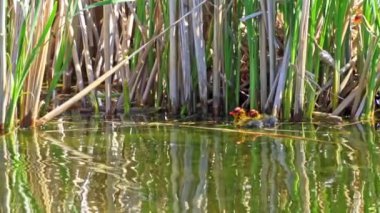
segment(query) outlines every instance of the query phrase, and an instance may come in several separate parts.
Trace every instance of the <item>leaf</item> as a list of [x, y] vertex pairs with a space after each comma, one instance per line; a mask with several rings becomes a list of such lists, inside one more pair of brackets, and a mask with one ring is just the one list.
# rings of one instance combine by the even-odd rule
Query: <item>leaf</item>
[[91, 4], [84, 8], [84, 10], [87, 10], [92, 9], [96, 7], [112, 4], [116, 4], [126, 2], [132, 2], [136, 0], [105, 0], [103, 1], [102, 1]]

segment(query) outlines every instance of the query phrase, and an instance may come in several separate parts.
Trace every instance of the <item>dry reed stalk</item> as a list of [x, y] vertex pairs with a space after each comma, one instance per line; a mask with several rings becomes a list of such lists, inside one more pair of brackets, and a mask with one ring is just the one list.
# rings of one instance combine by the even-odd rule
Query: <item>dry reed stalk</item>
[[272, 115], [278, 117], [280, 113], [281, 105], [285, 91], [285, 87], [288, 70], [288, 66], [290, 58], [290, 54], [291, 50], [290, 49], [290, 44], [292, 39], [293, 38], [289, 37], [285, 48], [285, 52], [280, 66], [279, 69], [279, 77], [278, 84], [276, 90], [276, 94], [273, 102]]
[[334, 115], [340, 115], [344, 109], [350, 106], [352, 102], [355, 98], [356, 94], [359, 89], [359, 86], [356, 86], [351, 92], [336, 108], [332, 113]]
[[[173, 114], [177, 114], [179, 107], [178, 86], [178, 80], [177, 59], [177, 31], [176, 27], [172, 27], [170, 30], [169, 39], [169, 91], [170, 107], [171, 111]], [[176, 19], [177, 8], [175, 0], [169, 0], [169, 17], [171, 26], [175, 21]]]
[[362, 112], [364, 105], [363, 107], [366, 98], [365, 95], [366, 94], [368, 89], [368, 84], [365, 82], [368, 82], [370, 71], [371, 63], [373, 59], [377, 45], [376, 46], [377, 41], [377, 37], [376, 36], [372, 36], [369, 47], [366, 57], [366, 60], [362, 71], [361, 74], [359, 82], [359, 88], [356, 92], [356, 93], [353, 105], [351, 111], [351, 115], [355, 120], [359, 119], [359, 117]]
[[[11, 64], [17, 64], [17, 62], [19, 55], [19, 40], [21, 29], [22, 24], [24, 21], [26, 17], [26, 11], [23, 10], [22, 2], [20, 1], [16, 1], [14, 6], [13, 4], [14, 11], [15, 13], [13, 18], [14, 20], [14, 24], [12, 28], [13, 39], [12, 40], [13, 43], [11, 47]], [[16, 68], [16, 66], [12, 66], [12, 75], [8, 75], [8, 80], [10, 80], [11, 76], [15, 76]], [[9, 88], [13, 87], [9, 84]]]
[[122, 48], [126, 54], [129, 50], [131, 46], [131, 43], [132, 33], [134, 26], [134, 17], [132, 13], [129, 13], [128, 16], [124, 16], [127, 12], [127, 7], [126, 9], [124, 4], [122, 7], [121, 17], [121, 21], [122, 39]]
[[[189, 18], [185, 18], [180, 24], [179, 27], [180, 46], [182, 75], [183, 103], [181, 103], [181, 104], [190, 108], [191, 104], [190, 103], [191, 94], [192, 90], [191, 85], [191, 67], [190, 46], [189, 39], [190, 41], [189, 28]], [[187, 1], [180, 1], [180, 16], [182, 17], [188, 12], [189, 8], [189, 2]]]
[[[100, 36], [96, 25], [93, 18], [94, 17], [94, 13], [93, 10], [85, 10], [84, 12], [85, 18], [88, 28], [87, 27], [88, 31], [89, 42], [91, 47], [98, 43], [100, 40]], [[86, 0], [84, 0], [84, 4], [89, 6], [89, 2]]]
[[335, 45], [335, 66], [334, 64], [335, 69], [333, 73], [333, 80], [331, 96], [331, 105], [334, 110], [338, 105], [340, 100], [339, 94], [340, 85], [341, 81], [341, 77], [339, 72], [341, 68], [341, 63], [344, 63], [343, 57], [345, 53], [343, 53], [345, 40], [349, 37], [346, 35], [348, 28], [350, 21], [351, 23], [349, 16], [347, 15], [350, 7], [354, 2], [354, 0], [347, 1], [334, 1], [335, 7], [339, 10], [334, 13], [335, 31], [334, 39]]
[[267, 4], [268, 9], [267, 14], [265, 10], [264, 14], [267, 20], [268, 26], [268, 39], [269, 59], [269, 84], [270, 88], [272, 88], [274, 83], [275, 73], [276, 63], [275, 42], [275, 23], [276, 9], [275, 11], [276, 6], [274, 1], [267, 1], [268, 5]]
[[279, 85], [280, 73], [278, 72], [275, 79], [274, 78], [274, 83], [272, 87], [271, 89], [270, 87], [269, 97], [268, 95], [267, 101], [265, 105], [265, 110], [269, 110], [271, 109], [270, 107], [273, 103], [274, 97], [275, 99], [277, 85]]
[[[111, 64], [113, 60], [113, 51], [114, 35], [113, 28], [114, 28], [112, 16], [112, 5], [107, 5], [103, 7], [103, 17], [104, 39], [104, 70], [110, 70], [111, 68]], [[111, 88], [112, 90], [111, 83], [111, 77], [105, 80], [105, 96], [106, 102], [105, 109], [106, 117], [111, 117], [112, 113], [111, 106]]]
[[[260, 95], [261, 111], [265, 111], [265, 105], [267, 101], [268, 89], [267, 72], [268, 74], [267, 61], [267, 43], [266, 39], [267, 37], [267, 33], [265, 27], [265, 16], [260, 17], [259, 30], [259, 36], [260, 62]], [[265, 11], [265, 7], [264, 9], [262, 8], [263, 11]]]
[[[87, 73], [88, 84], [90, 84], [95, 81], [94, 80], [94, 74], [91, 56], [90, 53], [88, 37], [88, 32], [86, 23], [83, 12], [82, 0], [78, 0], [78, 7], [79, 11], [80, 11], [78, 16], [80, 25], [80, 29], [82, 41], [83, 49], [83, 55], [85, 62], [86, 73]], [[95, 94], [95, 90], [91, 92], [91, 99], [92, 107], [97, 108], [96, 103]]]
[[215, 0], [214, 5], [214, 27], [213, 50], [213, 104], [213, 112], [214, 116], [218, 116], [220, 111], [221, 93], [220, 95], [221, 90], [220, 83], [221, 79], [220, 77], [223, 70], [223, 49], [224, 51], [223, 42], [223, 27], [222, 18], [223, 12], [222, 8], [223, 4], [221, 0]]
[[[122, 60], [122, 53], [123, 51], [121, 45], [121, 32], [119, 29], [120, 24], [119, 21], [121, 20], [119, 12], [119, 5], [114, 5], [111, 15], [112, 20], [114, 20], [114, 25], [117, 26], [113, 28], [113, 33], [114, 37], [112, 42], [113, 44], [113, 55], [114, 55], [113, 59], [112, 64], [121, 60]], [[121, 74], [122, 70], [119, 71], [121, 72], [117, 72], [113, 77], [112, 81], [115, 82], [121, 82], [122, 79]]]
[[[121, 7], [121, 14], [120, 12], [121, 20], [121, 39], [120, 49], [118, 52], [119, 55], [116, 58], [118, 59], [118, 63], [122, 61], [125, 55], [127, 55], [129, 50], [130, 50], [131, 45], [131, 41], [134, 23], [134, 17], [132, 13], [130, 13], [126, 17], [127, 11], [126, 4], [122, 4]], [[119, 98], [117, 104], [117, 109], [119, 110], [123, 109], [123, 104], [128, 104], [129, 106], [129, 103], [124, 103], [124, 96], [125, 98], [128, 94], [128, 97], [130, 97], [130, 93], [128, 88], [130, 87], [129, 81], [131, 74], [129, 64], [126, 64], [123, 69], [120, 70], [122, 80], [123, 92], [123, 93]], [[127, 94], [123, 94], [127, 92], [129, 93]]]
[[142, 97], [142, 101], [141, 101], [144, 106], [146, 104], [148, 99], [149, 93], [151, 90], [153, 86], [154, 82], [156, 79], [157, 74], [159, 69], [159, 57], [157, 57], [155, 61], [151, 72], [145, 88], [144, 89], [143, 95]]
[[38, 122], [39, 125], [41, 125], [67, 110], [70, 107], [86, 95], [91, 92], [98, 86], [120, 69], [120, 68], [124, 66], [126, 62], [131, 58], [129, 57], [128, 57], [115, 66], [110, 70], [106, 72], [92, 83], [86, 87], [67, 101], [51, 111], [42, 117]]
[[[122, 61], [116, 65], [110, 70], [107, 71], [101, 76], [97, 79], [91, 84], [86, 87], [81, 91], [65, 102], [59, 106], [48, 113], [38, 120], [38, 125], [42, 125], [64, 112], [74, 104], [82, 98], [94, 90], [98, 86], [105, 81], [108, 77], [112, 76], [115, 72], [119, 71], [122, 67], [126, 65], [130, 59], [138, 54], [143, 50], [148, 50], [155, 41], [160, 38], [168, 31], [174, 26], [180, 22], [189, 15], [193, 14], [194, 11], [200, 8], [203, 4], [207, 2], [207, 0], [205, 0], [194, 6], [193, 6], [191, 10], [172, 24], [168, 28], [164, 29], [161, 33], [155, 36], [146, 43], [129, 55]], [[206, 106], [208, 104], [206, 100]]]
[[95, 73], [95, 78], [97, 78], [101, 75], [101, 71], [104, 65], [104, 55], [103, 57], [104, 46], [102, 40], [103, 42], [103, 29], [100, 37], [101, 41], [98, 46], [98, 49], [96, 58]]
[[[104, 32], [105, 28], [103, 27], [101, 27], [99, 38], [99, 39], [97, 43], [95, 59], [95, 69], [94, 73], [96, 79], [97, 78], [101, 75], [101, 71], [104, 65]], [[99, 104], [101, 104], [100, 102]]]
[[[154, 62], [153, 66], [148, 78], [146, 86], [144, 89], [141, 102], [143, 105], [147, 104], [149, 95], [149, 92], [152, 91], [155, 82], [155, 80], [157, 84], [158, 73], [159, 75], [159, 69], [161, 66], [161, 59], [162, 55], [161, 54], [163, 50], [164, 46], [161, 41], [157, 41], [156, 44], [156, 58]], [[159, 32], [164, 23], [163, 19], [159, 17], [161, 12], [161, 7], [159, 3], [157, 7], [156, 7], [154, 16], [156, 17], [155, 20], [156, 20], [154, 24], [154, 33], [155, 35], [159, 34]], [[180, 22], [180, 27], [181, 25], [184, 22]], [[181, 16], [186, 14], [182, 14], [181, 12]], [[182, 71], [184, 71], [183, 68], [182, 66]], [[192, 91], [189, 91], [189, 95], [190, 93]], [[182, 36], [181, 33], [180, 36]], [[184, 21], [186, 20], [185, 18]]]
[[149, 93], [152, 89], [154, 84], [155, 79], [156, 81], [158, 71], [160, 66], [160, 59], [161, 58], [157, 57], [153, 65], [152, 70], [150, 73], [148, 81], [146, 84], [142, 97], [141, 102], [142, 105], [148, 104], [147, 103], [149, 95]]
[[267, 48], [268, 42], [267, 38], [269, 38], [268, 34], [268, 21], [266, 11], [267, 11], [266, 6], [266, 4], [264, 0], [260, 0], [260, 6], [261, 12], [263, 12], [259, 20], [259, 38], [260, 70], [260, 105], [261, 111], [266, 111], [265, 106], [267, 102], [268, 96], [268, 77], [267, 79], [268, 71], [268, 65]]
[[354, 69], [350, 68], [352, 69], [348, 69], [348, 71], [346, 75], [341, 82], [339, 90], [339, 94], [340, 93], [347, 87], [351, 85], [349, 84], [353, 84], [353, 82], [349, 80], [353, 79], [352, 78], [353, 73], [354, 75]]
[[[54, 42], [49, 42], [53, 45], [50, 46], [48, 56], [50, 56], [52, 51], [53, 53], [54, 51], [53, 59], [48, 63], [47, 64], [53, 68], [50, 69], [52, 73], [49, 73], [49, 82], [54, 76], [54, 65], [57, 61], [59, 57], [59, 53], [62, 42], [64, 32], [65, 22], [67, 17], [66, 15], [66, 11], [68, 6], [66, 1], [64, 0], [59, 0], [59, 6], [58, 15], [56, 21], [52, 30], [52, 32], [56, 32], [56, 36], [55, 37]], [[64, 91], [69, 89], [71, 84], [71, 78], [66, 78], [72, 76], [69, 74], [69, 70], [66, 71], [64, 71], [63, 86], [62, 90]], [[55, 100], [56, 95], [56, 91], [55, 88], [52, 95], [52, 99]], [[53, 103], [53, 108], [58, 104], [56, 100]], [[70, 75], [65, 75], [68, 74]]]
[[139, 18], [134, 9], [131, 3], [127, 3], [127, 5], [131, 14], [133, 14], [135, 25], [135, 26], [140, 32], [141, 33], [143, 42], [146, 43], [148, 39], [148, 33], [145, 27], [142, 23], [142, 22]]
[[77, 51], [78, 49], [76, 41], [74, 38], [74, 31], [72, 26], [71, 24], [69, 28], [70, 36], [72, 39], [72, 49], [71, 47], [72, 53], [72, 58], [75, 72], [76, 76], [76, 82], [77, 90], [79, 91], [83, 90], [84, 86], [83, 78], [81, 68], [81, 64], [79, 58], [78, 52]]
[[[21, 119], [21, 126], [26, 127], [35, 125], [35, 122], [38, 116], [40, 101], [40, 97], [45, 71], [49, 47], [49, 42], [50, 36], [47, 36], [44, 41], [45, 45], [42, 47], [40, 52], [30, 68], [30, 69], [24, 89], [25, 94], [25, 98], [21, 105], [22, 105], [20, 112], [22, 116]], [[36, 36], [32, 46], [37, 46], [38, 39], [42, 34], [43, 29], [50, 15], [53, 8], [53, 1], [46, 1], [42, 4], [41, 11], [34, 11], [38, 13], [42, 13], [38, 21], [40, 24], [36, 26], [35, 33]]]
[[133, 73], [129, 81], [129, 85], [132, 85], [131, 92], [130, 90], [130, 95], [131, 99], [134, 98], [137, 92], [138, 86], [142, 79], [143, 71], [144, 65], [145, 67], [147, 56], [148, 58], [149, 49], [151, 46], [150, 44], [148, 49], [148, 47], [142, 50], [143, 51], [139, 54], [139, 58], [138, 63], [136, 67], [136, 69]]
[[[147, 73], [146, 66], [146, 62], [149, 55], [150, 49], [149, 49], [137, 55], [137, 60], [134, 58], [131, 64], [132, 69], [134, 69], [132, 72], [131, 77], [129, 77], [129, 84], [131, 88], [130, 93], [131, 99], [134, 97], [137, 103], [141, 105], [141, 100], [144, 87], [146, 80]], [[145, 7], [144, 4], [140, 5], [141, 1], [136, 4], [132, 5], [131, 3], [127, 3], [130, 12], [133, 16], [134, 24], [134, 32], [133, 32], [136, 37], [134, 37], [133, 47], [136, 48], [140, 45], [140, 42], [145, 43], [148, 41], [148, 32], [147, 27], [143, 25], [145, 18], [139, 17], [139, 13], [138, 6]], [[136, 32], [138, 30], [140, 34]], [[138, 36], [141, 35], [141, 38]], [[142, 20], [139, 19], [142, 18]]]
[[[64, 72], [63, 70], [62, 87], [62, 93], [65, 94], [70, 93], [72, 85], [73, 77], [74, 76], [73, 73], [74, 68], [71, 66], [69, 66]], [[58, 100], [56, 97], [52, 99], [56, 101], [54, 101], [54, 109], [59, 103], [57, 101]]]
[[201, 4], [201, 0], [188, 0], [191, 2], [192, 14], [192, 20], [194, 40], [195, 52], [195, 56], [197, 67], [198, 75], [198, 79], [199, 95], [201, 103], [202, 113], [207, 115], [208, 107], [207, 76], [207, 70], [205, 52], [205, 42], [203, 36], [203, 14], [202, 9], [197, 7], [205, 2], [204, 0]]
[[7, 82], [7, 73], [6, 52], [6, 8], [7, 4], [3, 2], [0, 6], [0, 132], [3, 130], [6, 116], [7, 100], [8, 95]]
[[300, 25], [301, 25], [299, 39], [300, 37], [300, 42], [298, 50], [296, 70], [296, 82], [294, 106], [294, 121], [301, 121], [303, 117], [304, 99], [304, 94], [305, 90], [304, 86], [306, 67], [307, 52], [308, 40], [309, 18], [310, 4], [310, 0], [306, 0], [302, 2], [302, 13]]
[[[355, 64], [357, 62], [357, 58], [355, 57], [352, 59], [345, 65], [340, 69], [340, 75], [350, 75], [349, 72]], [[333, 79], [329, 79], [328, 81], [321, 86], [320, 87], [320, 91], [318, 93], [325, 91], [331, 87], [333, 82]], [[340, 92], [341, 91], [345, 88], [340, 88]], [[334, 68], [333, 66], [332, 68]]]

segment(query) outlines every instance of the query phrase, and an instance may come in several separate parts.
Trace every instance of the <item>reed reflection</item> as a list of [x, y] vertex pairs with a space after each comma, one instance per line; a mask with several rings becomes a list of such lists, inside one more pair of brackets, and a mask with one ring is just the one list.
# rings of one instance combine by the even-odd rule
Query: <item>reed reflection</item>
[[380, 189], [379, 170], [379, 132], [367, 125], [355, 125], [344, 127], [338, 130], [310, 125], [299, 125], [285, 126], [266, 135], [257, 135], [238, 132], [165, 125], [133, 126], [114, 123], [99, 124], [95, 122], [77, 126], [65, 126], [63, 131], [53, 128], [44, 132], [24, 131], [1, 137], [0, 160], [0, 191], [0, 212], [23, 211], [30, 209], [50, 212], [69, 211], [105, 211], [120, 212], [134, 210], [146, 211], [150, 210], [179, 212], [186, 211], [202, 212], [207, 211], [245, 212], [258, 211], [312, 211], [316, 210], [329, 211], [348, 209], [363, 211], [367, 209], [376, 209], [379, 197], [377, 193]]

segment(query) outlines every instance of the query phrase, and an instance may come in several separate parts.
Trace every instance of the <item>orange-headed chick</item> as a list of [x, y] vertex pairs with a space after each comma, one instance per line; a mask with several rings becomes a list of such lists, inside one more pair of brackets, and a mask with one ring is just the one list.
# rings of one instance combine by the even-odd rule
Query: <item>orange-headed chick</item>
[[262, 116], [257, 110], [253, 109], [252, 109], [247, 112], [247, 116], [253, 119], [261, 119], [262, 117]]
[[240, 127], [245, 125], [250, 119], [247, 114], [247, 113], [243, 108], [237, 107], [232, 111], [228, 114], [234, 117], [234, 121], [233, 122], [235, 126]]
[[[259, 112], [254, 109], [252, 109], [248, 112], [248, 116], [253, 118], [252, 121], [252, 122], [247, 123], [247, 127], [259, 127], [257, 128], [267, 127], [271, 128], [276, 126], [278, 122], [278, 120], [276, 117], [267, 115], [263, 115], [259, 114]], [[262, 124], [258, 123], [261, 122]]]
[[263, 128], [263, 123], [261, 119], [264, 117], [257, 111], [258, 110], [252, 109], [251, 110], [247, 112], [247, 116], [251, 119], [247, 122], [246, 121], [245, 127], [250, 128]]

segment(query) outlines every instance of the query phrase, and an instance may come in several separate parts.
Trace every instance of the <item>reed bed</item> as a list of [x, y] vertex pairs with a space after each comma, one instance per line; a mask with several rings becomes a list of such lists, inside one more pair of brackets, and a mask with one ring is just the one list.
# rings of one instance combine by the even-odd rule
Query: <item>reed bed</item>
[[345, 1], [329, 0], [287, 1], [239, 0], [235, 1], [213, 0], [167, 0], [149, 1], [141, 0], [131, 1], [121, 0], [105, 1], [83, 0], [39, 0], [30, 2], [25, 1], [5, 1], [0, 6], [0, 130], [10, 130], [20, 125], [26, 127], [46, 122], [72, 107], [89, 110], [96, 114], [103, 111], [109, 119], [117, 112], [129, 113], [131, 107], [152, 107], [166, 109], [174, 115], [184, 116], [196, 113], [218, 116], [224, 115], [236, 106], [256, 108], [285, 120], [311, 120], [315, 110], [356, 119], [375, 119], [376, 97], [380, 83], [380, 43], [378, 38], [380, 29], [380, 0], [351, 0]]

